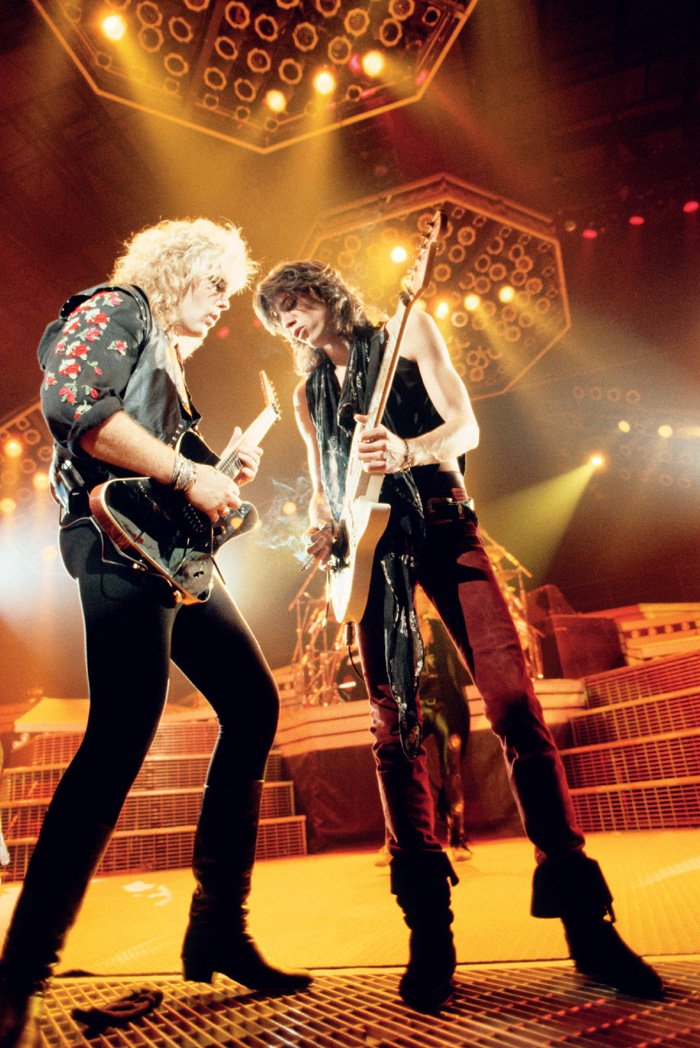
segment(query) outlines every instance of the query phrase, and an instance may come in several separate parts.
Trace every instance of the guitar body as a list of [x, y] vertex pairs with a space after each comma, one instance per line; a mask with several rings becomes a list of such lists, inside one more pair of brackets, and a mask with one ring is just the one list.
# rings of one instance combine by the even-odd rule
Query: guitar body
[[342, 522], [346, 530], [348, 545], [347, 558], [341, 566], [330, 573], [331, 602], [336, 620], [340, 623], [349, 622], [359, 622], [366, 608], [376, 547], [388, 524], [391, 508], [389, 504], [373, 501], [365, 495], [355, 499], [349, 512]]
[[[213, 582], [213, 555], [229, 538], [252, 529], [258, 521], [257, 511], [250, 503], [243, 503], [239, 509], [233, 510], [214, 527], [208, 517], [191, 505], [183, 495], [146, 477], [114, 478], [96, 487], [89, 495], [90, 510], [97, 523], [122, 551], [162, 575], [172, 586], [178, 599], [185, 603], [200, 603], [209, 598]], [[215, 465], [219, 460], [198, 435], [189, 430], [179, 439], [177, 451], [199, 463]]]

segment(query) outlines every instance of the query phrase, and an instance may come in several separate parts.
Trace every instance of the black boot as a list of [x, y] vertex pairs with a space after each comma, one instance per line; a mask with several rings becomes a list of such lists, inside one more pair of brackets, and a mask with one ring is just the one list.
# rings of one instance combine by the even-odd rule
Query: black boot
[[536, 868], [533, 881], [532, 914], [537, 917], [561, 917], [570, 954], [578, 971], [587, 977], [631, 996], [647, 999], [659, 999], [663, 994], [663, 984], [655, 970], [626, 945], [613, 926], [614, 917], [611, 894], [598, 863], [581, 853], [573, 853], [559, 860], [548, 859]]
[[410, 951], [408, 965], [400, 980], [399, 991], [404, 1002], [417, 1011], [434, 1013], [449, 1000], [452, 990], [452, 977], [457, 963], [451, 927], [453, 916], [450, 906], [450, 881], [454, 886], [459, 882], [445, 852], [420, 852], [411, 854], [402, 853], [393, 857], [391, 863], [391, 889], [404, 913], [405, 921], [410, 930]]
[[60, 820], [49, 809], [31, 860], [6, 936], [0, 968], [0, 1048], [34, 1048], [40, 1042], [36, 1019], [40, 1016], [43, 993], [66, 937], [76, 918], [86, 890], [112, 833], [112, 826], [63, 827]]
[[206, 785], [194, 846], [193, 870], [197, 885], [192, 899], [189, 922], [182, 949], [183, 975], [186, 980], [211, 983], [214, 972], [218, 972], [249, 988], [274, 993], [288, 993], [307, 987], [312, 980], [310, 973], [302, 970], [286, 970], [271, 965], [247, 929], [247, 900], [250, 892], [263, 783], [259, 780], [238, 785], [235, 797], [223, 796]]

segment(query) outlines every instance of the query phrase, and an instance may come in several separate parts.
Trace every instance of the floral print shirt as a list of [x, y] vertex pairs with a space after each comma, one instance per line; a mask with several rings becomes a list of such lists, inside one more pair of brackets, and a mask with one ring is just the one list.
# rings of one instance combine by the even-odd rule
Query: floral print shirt
[[123, 289], [100, 289], [80, 304], [64, 319], [48, 326], [39, 348], [39, 357], [45, 372], [41, 393], [42, 409], [54, 439], [74, 454], [81, 456], [80, 440], [87, 430], [103, 422], [122, 409], [125, 390], [138, 360], [139, 351], [146, 333], [145, 317], [135, 298]]

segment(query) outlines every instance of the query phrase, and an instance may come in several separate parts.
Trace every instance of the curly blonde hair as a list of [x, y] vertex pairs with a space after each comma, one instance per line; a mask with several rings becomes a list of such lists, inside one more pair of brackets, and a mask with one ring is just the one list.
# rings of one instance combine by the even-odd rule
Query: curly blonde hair
[[323, 358], [323, 351], [298, 340], [281, 324], [274, 304], [279, 295], [304, 294], [324, 303], [327, 307], [340, 337], [350, 340], [371, 334], [381, 322], [382, 315], [365, 305], [355, 290], [345, 282], [338, 272], [326, 264], [315, 260], [306, 260], [283, 263], [274, 268], [256, 287], [253, 304], [256, 314], [268, 331], [282, 336], [291, 344], [296, 372], [300, 375], [307, 375], [315, 369]]
[[258, 269], [249, 256], [247, 247], [238, 228], [229, 222], [218, 224], [207, 219], [167, 220], [134, 234], [125, 244], [125, 253], [117, 259], [110, 279], [116, 283], [132, 283], [140, 287], [146, 294], [157, 322], [167, 332], [173, 331], [179, 319], [179, 304], [189, 288], [200, 279], [226, 280], [231, 294], [242, 290]]

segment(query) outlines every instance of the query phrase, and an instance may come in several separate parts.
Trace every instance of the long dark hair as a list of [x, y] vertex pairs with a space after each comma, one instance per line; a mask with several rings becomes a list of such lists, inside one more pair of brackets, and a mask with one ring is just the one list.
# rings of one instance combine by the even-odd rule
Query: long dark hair
[[256, 313], [269, 332], [283, 336], [292, 347], [296, 372], [301, 375], [307, 375], [317, 367], [324, 353], [296, 339], [281, 324], [273, 302], [281, 295], [292, 294], [306, 294], [324, 303], [327, 307], [339, 336], [349, 340], [372, 334], [383, 318], [378, 312], [366, 307], [355, 290], [345, 282], [333, 268], [315, 259], [282, 263], [277, 266], [256, 286], [253, 305]]

